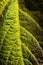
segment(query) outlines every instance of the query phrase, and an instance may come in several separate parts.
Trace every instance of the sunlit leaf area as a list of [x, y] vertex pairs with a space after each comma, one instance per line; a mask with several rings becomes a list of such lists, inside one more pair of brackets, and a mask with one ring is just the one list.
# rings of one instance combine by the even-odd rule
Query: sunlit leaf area
[[0, 65], [43, 65], [43, 0], [0, 0]]

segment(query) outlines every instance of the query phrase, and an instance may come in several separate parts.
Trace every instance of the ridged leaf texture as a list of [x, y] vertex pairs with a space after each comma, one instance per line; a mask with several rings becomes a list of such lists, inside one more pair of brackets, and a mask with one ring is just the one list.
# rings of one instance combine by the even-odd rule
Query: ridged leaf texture
[[0, 0], [0, 65], [43, 65], [43, 8], [42, 10], [43, 6], [43, 0], [38, 1], [40, 0], [35, 1], [37, 0]]

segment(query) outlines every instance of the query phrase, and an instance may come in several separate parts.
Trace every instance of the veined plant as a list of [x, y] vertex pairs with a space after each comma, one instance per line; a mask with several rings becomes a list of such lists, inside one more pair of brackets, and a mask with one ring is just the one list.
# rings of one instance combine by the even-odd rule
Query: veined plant
[[42, 65], [43, 63], [43, 25], [42, 27], [43, 23], [43, 14], [41, 6], [43, 6], [43, 1], [41, 0], [42, 1], [36, 0], [38, 1], [34, 0], [33, 1], [31, 0], [0, 0], [0, 65], [40, 65], [41, 64]]

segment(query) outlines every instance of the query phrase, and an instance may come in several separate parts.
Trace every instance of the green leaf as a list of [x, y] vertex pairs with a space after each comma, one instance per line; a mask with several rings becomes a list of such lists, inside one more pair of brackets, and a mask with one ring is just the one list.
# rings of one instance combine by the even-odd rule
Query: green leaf
[[11, 0], [5, 0], [7, 1], [3, 0], [0, 0], [0, 15], [1, 15], [4, 9], [9, 2]]
[[[36, 38], [40, 44], [43, 49], [43, 30], [39, 25], [34, 18], [35, 17], [30, 16], [30, 13], [28, 16], [28, 13], [26, 13], [20, 9], [20, 14], [21, 18], [20, 16], [20, 22], [21, 26], [25, 27], [29, 32], [30, 30], [30, 34], [31, 32]], [[30, 21], [31, 21], [31, 22], [30, 23]]]
[[43, 48], [42, 50], [43, 46], [42, 47], [43, 43], [43, 29], [42, 28], [38, 23], [36, 19], [38, 17], [34, 16], [34, 12], [27, 10], [27, 8], [25, 2], [27, 1], [23, 0], [10, 0], [12, 1], [8, 0], [0, 0], [0, 65], [39, 65], [41, 63], [42, 65], [43, 61]]

